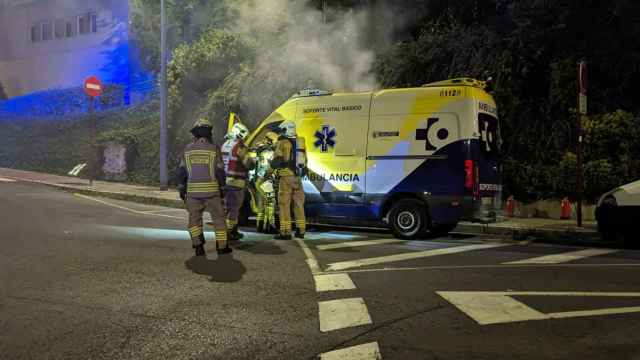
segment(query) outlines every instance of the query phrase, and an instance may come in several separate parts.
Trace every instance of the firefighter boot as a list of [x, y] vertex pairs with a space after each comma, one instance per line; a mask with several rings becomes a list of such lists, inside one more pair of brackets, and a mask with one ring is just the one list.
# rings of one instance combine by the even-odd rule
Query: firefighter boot
[[203, 244], [201, 244], [195, 247], [195, 255], [199, 257], [201, 256], [205, 256], [205, 252]]
[[256, 231], [259, 233], [264, 233], [265, 231], [264, 221], [260, 220], [257, 220], [256, 223]]
[[265, 233], [268, 234], [277, 234], [278, 232], [275, 226], [271, 225], [267, 225], [267, 227], [265, 229]]
[[291, 235], [276, 234], [278, 235], [274, 236], [274, 239], [279, 240], [292, 240], [292, 239]]
[[227, 237], [228, 241], [234, 243], [238, 242], [242, 237], [243, 239], [243, 234], [239, 233], [235, 227], [227, 232]]
[[298, 230], [296, 230], [295, 235], [295, 237], [300, 239], [304, 239], [305, 235], [305, 233], [303, 233]]
[[219, 248], [217, 243], [216, 246], [217, 254], [220, 255], [229, 254], [233, 252], [232, 248], [228, 246], [230, 245], [227, 242], [226, 247], [222, 248]]
[[244, 236], [244, 234], [240, 233], [238, 230], [238, 225], [235, 225], [232, 230], [233, 236], [239, 240], [243, 238]]

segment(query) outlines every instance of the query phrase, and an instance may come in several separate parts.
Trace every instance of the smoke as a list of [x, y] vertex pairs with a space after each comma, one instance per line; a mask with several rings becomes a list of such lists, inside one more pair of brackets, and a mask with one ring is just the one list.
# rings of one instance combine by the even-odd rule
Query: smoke
[[248, 41], [252, 42], [256, 50], [255, 71], [259, 73], [270, 74], [282, 83], [308, 87], [319, 87], [337, 91], [341, 90], [350, 91], [370, 90], [377, 87], [376, 79], [371, 70], [375, 59], [374, 46], [379, 49], [389, 42], [393, 30], [399, 26], [390, 21], [384, 24], [378, 22], [392, 19], [389, 11], [379, 6], [364, 6], [357, 9], [334, 9], [323, 11], [310, 7], [306, 1], [286, 0], [248, 0], [229, 3], [234, 14], [233, 25], [230, 30], [242, 34]]

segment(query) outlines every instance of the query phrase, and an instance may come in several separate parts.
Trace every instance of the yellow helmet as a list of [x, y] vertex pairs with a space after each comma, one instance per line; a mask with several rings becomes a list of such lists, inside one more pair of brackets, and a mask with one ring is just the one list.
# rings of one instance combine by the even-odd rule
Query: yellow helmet
[[194, 124], [191, 130], [192, 131], [197, 128], [202, 127], [207, 127], [211, 128], [213, 127], [211, 123], [208, 119], [204, 118], [199, 118]]
[[265, 134], [265, 139], [269, 140], [272, 144], [275, 144], [278, 140], [279, 136], [274, 132], [270, 131]]
[[282, 134], [287, 137], [291, 138], [295, 138], [296, 136], [296, 123], [290, 120], [285, 120], [284, 122], [279, 125], [279, 129]]

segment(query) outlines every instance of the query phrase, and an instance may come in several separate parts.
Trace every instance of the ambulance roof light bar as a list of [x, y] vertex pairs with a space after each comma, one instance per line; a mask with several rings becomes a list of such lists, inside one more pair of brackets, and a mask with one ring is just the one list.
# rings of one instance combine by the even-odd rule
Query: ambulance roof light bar
[[333, 93], [330, 91], [323, 90], [308, 88], [306, 88], [293, 95], [293, 97], [304, 97], [319, 96], [323, 96], [330, 95]]
[[435, 87], [458, 86], [468, 86], [475, 87], [483, 89], [487, 86], [487, 81], [481, 81], [476, 79], [468, 78], [457, 78], [426, 84], [421, 87]]

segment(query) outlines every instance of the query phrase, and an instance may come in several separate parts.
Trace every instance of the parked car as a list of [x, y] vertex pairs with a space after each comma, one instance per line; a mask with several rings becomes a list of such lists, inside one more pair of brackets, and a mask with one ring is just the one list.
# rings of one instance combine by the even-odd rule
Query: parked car
[[633, 236], [640, 238], [640, 234], [636, 232], [632, 234], [634, 224], [640, 228], [640, 180], [616, 188], [604, 194], [599, 200], [596, 209], [596, 217], [599, 231], [605, 240], [612, 240], [625, 239], [631, 241]]

